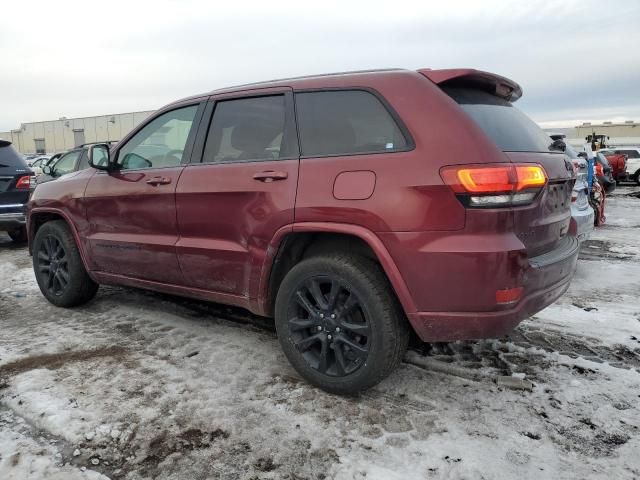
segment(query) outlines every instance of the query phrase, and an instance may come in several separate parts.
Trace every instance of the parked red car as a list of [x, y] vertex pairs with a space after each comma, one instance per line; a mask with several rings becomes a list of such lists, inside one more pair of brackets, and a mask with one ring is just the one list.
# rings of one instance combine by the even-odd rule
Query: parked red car
[[37, 188], [28, 208], [29, 238], [37, 280], [45, 297], [56, 306], [71, 307], [91, 300], [100, 284], [126, 285], [241, 306], [261, 315], [273, 316], [285, 355], [305, 379], [331, 392], [354, 393], [376, 384], [400, 364], [412, 329], [422, 341], [447, 341], [502, 336], [525, 318], [553, 302], [567, 289], [576, 264], [579, 243], [569, 232], [573, 167], [547, 135], [511, 104], [523, 94], [519, 85], [498, 75], [469, 69], [424, 71], [389, 70], [326, 75], [239, 86], [185, 99], [162, 108], [115, 146], [92, 146], [89, 160], [95, 168], [71, 173]]

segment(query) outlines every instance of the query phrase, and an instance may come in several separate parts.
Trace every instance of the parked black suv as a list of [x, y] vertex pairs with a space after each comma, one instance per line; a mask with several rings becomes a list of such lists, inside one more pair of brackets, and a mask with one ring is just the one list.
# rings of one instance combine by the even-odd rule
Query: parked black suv
[[27, 238], [26, 229], [26, 222], [24, 208], [29, 199], [32, 188], [35, 184], [35, 177], [24, 159], [13, 147], [10, 141], [0, 140], [0, 231], [7, 231], [12, 240], [16, 242], [26, 242]]

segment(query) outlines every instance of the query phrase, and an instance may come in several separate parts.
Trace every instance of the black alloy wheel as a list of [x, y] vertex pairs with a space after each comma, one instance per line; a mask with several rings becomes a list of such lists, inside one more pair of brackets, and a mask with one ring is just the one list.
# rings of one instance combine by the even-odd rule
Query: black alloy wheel
[[275, 323], [279, 341], [288, 360], [298, 373], [312, 384], [332, 393], [351, 395], [356, 394], [378, 383], [392, 372], [400, 363], [406, 350], [409, 338], [408, 322], [380, 265], [372, 259], [346, 252], [319, 253], [302, 259], [286, 273], [276, 293], [275, 306]]
[[33, 268], [39, 288], [47, 300], [55, 306], [67, 308], [84, 304], [94, 297], [98, 289], [98, 285], [88, 274], [83, 263], [82, 258], [74, 237], [68, 225], [62, 220], [47, 221], [36, 230], [32, 243], [33, 255]]
[[70, 276], [68, 268], [67, 257], [64, 247], [59, 239], [52, 235], [47, 235], [43, 240], [37, 253], [37, 273], [41, 278], [42, 283], [50, 294], [56, 296], [61, 296], [65, 291], [69, 284]]
[[315, 276], [306, 282], [291, 296], [289, 304], [289, 333], [294, 345], [312, 368], [325, 375], [340, 377], [351, 374], [364, 364], [369, 353], [370, 325], [358, 296], [341, 282], [328, 276]]

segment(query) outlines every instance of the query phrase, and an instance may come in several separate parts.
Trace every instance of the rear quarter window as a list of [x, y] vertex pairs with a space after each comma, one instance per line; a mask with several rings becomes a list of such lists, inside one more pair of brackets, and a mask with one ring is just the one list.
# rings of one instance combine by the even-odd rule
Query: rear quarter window
[[640, 152], [636, 150], [616, 150], [615, 154], [616, 153], [626, 154], [628, 158], [633, 159], [640, 158]]
[[26, 162], [22, 156], [18, 153], [10, 142], [0, 140], [0, 168], [10, 168], [27, 169], [28, 167]]
[[323, 156], [389, 152], [408, 149], [409, 144], [392, 115], [376, 96], [365, 90], [341, 90], [337, 91], [302, 92], [295, 95], [302, 156]]
[[443, 87], [444, 91], [460, 105], [463, 109], [482, 129], [485, 133], [503, 152], [550, 152], [551, 138], [533, 121], [508, 101], [480, 90], [457, 87]]

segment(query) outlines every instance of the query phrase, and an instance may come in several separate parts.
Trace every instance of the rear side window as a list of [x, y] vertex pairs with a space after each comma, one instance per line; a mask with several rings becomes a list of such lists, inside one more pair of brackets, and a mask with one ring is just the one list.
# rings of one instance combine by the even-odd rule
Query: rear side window
[[617, 150], [616, 153], [624, 154], [628, 156], [627, 157], [631, 159], [640, 158], [640, 152], [639, 152], [636, 150]]
[[351, 154], [388, 152], [407, 149], [408, 143], [392, 116], [376, 96], [364, 90], [346, 90], [342, 91], [326, 91], [299, 93], [295, 95], [301, 150], [303, 156], [347, 155]]
[[286, 104], [284, 95], [273, 95], [269, 96], [242, 98], [217, 102], [207, 136], [203, 162], [217, 162], [224, 163], [246, 161], [264, 161], [288, 158], [298, 154], [292, 149], [293, 141], [288, 138], [289, 134], [286, 125]]
[[460, 105], [464, 110], [482, 129], [487, 135], [503, 152], [550, 152], [549, 148], [552, 143], [551, 139], [539, 126], [523, 113], [513, 106], [510, 102], [480, 90], [455, 87], [443, 87], [444, 91]]
[[24, 159], [15, 149], [11, 143], [6, 141], [0, 140], [0, 168], [5, 167], [13, 167], [21, 169], [28, 169], [27, 165]]

